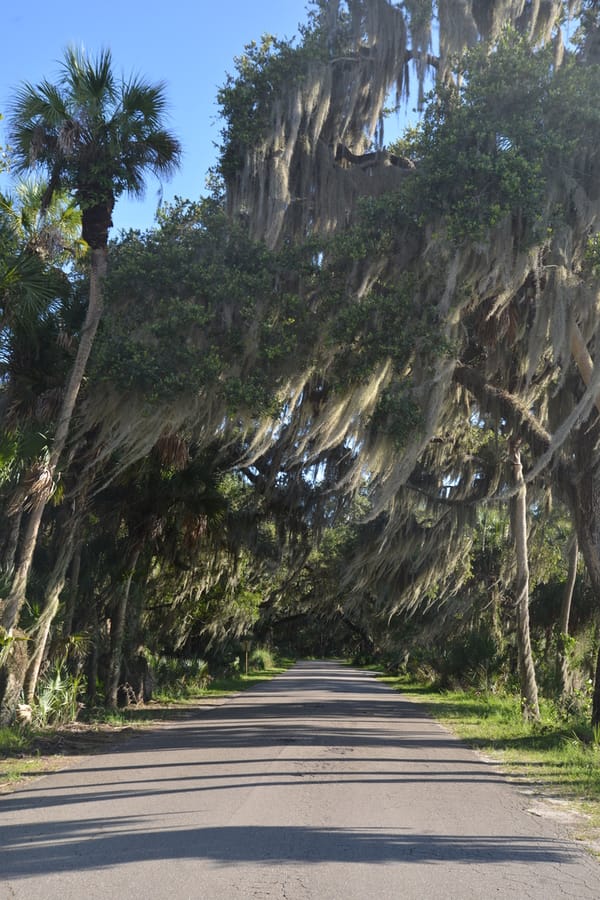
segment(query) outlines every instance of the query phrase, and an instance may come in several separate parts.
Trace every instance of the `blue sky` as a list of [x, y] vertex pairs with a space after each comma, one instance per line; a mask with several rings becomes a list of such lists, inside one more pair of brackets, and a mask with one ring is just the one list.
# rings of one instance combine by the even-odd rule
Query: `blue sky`
[[[296, 34], [298, 22], [305, 22], [308, 0], [174, 0], [170, 4], [160, 0], [105, 0], [99, 5], [71, 0], [30, 0], [23, 6], [11, 2], [3, 13], [2, 52], [0, 56], [0, 112], [6, 114], [8, 102], [15, 87], [24, 80], [37, 83], [44, 77], [54, 81], [65, 46], [75, 44], [92, 53], [105, 46], [111, 49], [116, 70], [126, 75], [137, 72], [151, 81], [164, 81], [170, 105], [170, 126], [183, 145], [184, 155], [180, 172], [163, 186], [166, 201], [176, 195], [196, 199], [203, 193], [206, 173], [215, 160], [215, 143], [220, 141], [216, 92], [228, 73], [234, 70], [233, 58], [242, 52], [245, 44], [265, 33], [291, 38]], [[152, 224], [157, 203], [158, 182], [149, 180], [145, 201], [121, 198], [113, 215], [115, 228], [146, 228]], [[0, 132], [0, 142], [5, 143], [5, 134]]]

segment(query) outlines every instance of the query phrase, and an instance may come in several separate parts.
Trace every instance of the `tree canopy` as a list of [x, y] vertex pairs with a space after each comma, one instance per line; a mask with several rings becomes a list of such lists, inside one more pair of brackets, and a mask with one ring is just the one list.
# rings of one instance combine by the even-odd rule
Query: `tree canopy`
[[[590, 594], [600, 595], [600, 469], [597, 448], [600, 368], [594, 365], [598, 326], [598, 149], [600, 145], [598, 15], [593, 4], [490, 2], [315, 2], [296, 43], [271, 37], [248, 46], [218, 94], [224, 123], [212, 195], [163, 207], [154, 228], [106, 243], [113, 205], [124, 190], [140, 191], [144, 169], [168, 172], [179, 159], [179, 145], [162, 127], [163, 93], [135, 79], [117, 87], [106, 50], [92, 63], [69, 51], [59, 85], [24, 86], [11, 110], [17, 167], [46, 166], [51, 189], [65, 187], [81, 211], [84, 239], [111, 263], [102, 267], [99, 329], [75, 397], [52, 507], [44, 503], [27, 604], [20, 605], [19, 624], [34, 640], [35, 679], [58, 634], [83, 633], [90, 642], [89, 675], [114, 705], [122, 684], [138, 684], [146, 655], [198, 653], [224, 662], [248, 631], [305, 653], [309, 644], [395, 658], [422, 653], [423, 636], [463, 635], [474, 658], [486, 650], [498, 661], [513, 640], [526, 708], [535, 716], [535, 673], [529, 636], [529, 600], [550, 584], [567, 583], [567, 546], [581, 547]], [[65, 384], [71, 358], [86, 329], [86, 285], [94, 270], [78, 260], [69, 271], [52, 264], [8, 226], [0, 273], [23, 253], [62, 282], [24, 330], [8, 317], [2, 402], [13, 410], [2, 435], [7, 459], [1, 497], [7, 517], [2, 554], [7, 574], [22, 553], [41, 454], [25, 454], [26, 436], [43, 423], [36, 411], [54, 388], [51, 359]], [[410, 98], [413, 81], [421, 111], [419, 122], [391, 144], [385, 144], [385, 110]], [[22, 357], [39, 378], [27, 388], [16, 363]], [[567, 16], [579, 16], [577, 36], [564, 40]], [[600, 719], [600, 685], [596, 676], [595, 722]], [[48, 423], [50, 433], [62, 416], [55, 406]]]

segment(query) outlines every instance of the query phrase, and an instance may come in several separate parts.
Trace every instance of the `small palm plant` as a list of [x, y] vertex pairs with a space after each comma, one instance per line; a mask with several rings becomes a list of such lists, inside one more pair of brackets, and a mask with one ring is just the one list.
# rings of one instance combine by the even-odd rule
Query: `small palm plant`
[[85, 690], [85, 678], [81, 675], [73, 675], [67, 671], [64, 660], [59, 660], [39, 681], [35, 699], [32, 708], [32, 725], [39, 727], [55, 726], [67, 724], [75, 721], [81, 708], [80, 698]]

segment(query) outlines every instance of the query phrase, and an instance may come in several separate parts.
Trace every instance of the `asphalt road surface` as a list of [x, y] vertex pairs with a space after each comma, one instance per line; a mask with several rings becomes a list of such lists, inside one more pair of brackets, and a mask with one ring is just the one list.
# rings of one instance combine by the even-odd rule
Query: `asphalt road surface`
[[188, 720], [143, 732], [111, 752], [79, 759], [76, 766], [44, 777], [24, 789], [0, 798], [0, 898], [8, 900], [130, 900], [256, 900], [426, 900], [600, 898], [600, 865], [575, 844], [560, 836], [556, 823], [527, 811], [532, 801], [501, 776], [493, 765], [471, 752], [424, 712], [365, 673], [326, 662], [302, 662], [278, 678], [217, 705], [195, 709]]

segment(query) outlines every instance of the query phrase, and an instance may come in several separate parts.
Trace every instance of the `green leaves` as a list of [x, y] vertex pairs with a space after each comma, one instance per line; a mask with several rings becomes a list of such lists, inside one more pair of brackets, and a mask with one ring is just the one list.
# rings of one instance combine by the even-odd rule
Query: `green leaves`
[[[294, 332], [287, 314], [281, 322], [278, 305], [282, 295], [277, 285], [279, 263], [275, 256], [249, 240], [242, 230], [228, 225], [221, 209], [209, 202], [197, 204], [182, 202], [161, 213], [161, 228], [143, 235], [130, 234], [114, 251], [108, 287], [108, 304], [105, 327], [99, 338], [93, 371], [117, 388], [142, 392], [150, 404], [210, 390], [215, 403], [223, 404], [223, 414], [237, 403], [257, 413], [271, 407], [278, 384], [271, 366], [291, 344], [278, 345]], [[255, 367], [260, 358], [266, 367]]]
[[264, 36], [259, 44], [252, 42], [246, 46], [244, 54], [235, 58], [236, 76], [228, 75], [225, 85], [218, 90], [217, 98], [225, 124], [221, 132], [223, 140], [220, 149], [220, 157], [217, 169], [226, 179], [232, 177], [242, 167], [245, 154], [264, 136], [283, 85], [296, 82], [303, 77], [308, 59], [315, 59], [315, 49], [307, 34], [302, 45], [295, 47], [292, 41], [281, 40], [269, 35]]
[[439, 86], [429, 100], [422, 124], [403, 141], [403, 149], [417, 161], [417, 177], [408, 181], [405, 202], [417, 221], [430, 221], [436, 215], [444, 220], [450, 238], [457, 243], [482, 239], [506, 217], [520, 218], [524, 245], [540, 237], [544, 231], [548, 180], [556, 174], [556, 166], [568, 166], [583, 129], [600, 134], [594, 100], [600, 88], [600, 77], [596, 67], [581, 68], [572, 60], [556, 70], [551, 47], [536, 49], [513, 31], [507, 30], [491, 50], [483, 44], [466, 54], [455, 71], [460, 85]]

